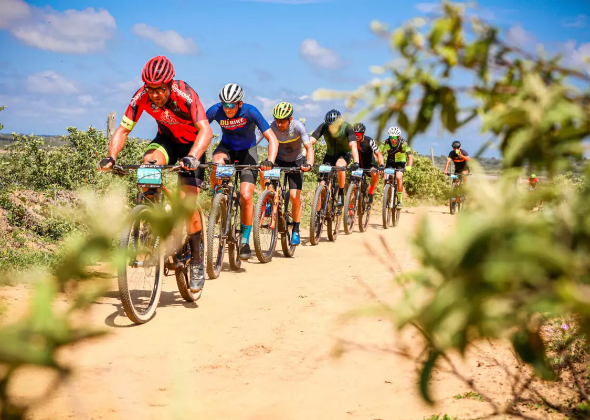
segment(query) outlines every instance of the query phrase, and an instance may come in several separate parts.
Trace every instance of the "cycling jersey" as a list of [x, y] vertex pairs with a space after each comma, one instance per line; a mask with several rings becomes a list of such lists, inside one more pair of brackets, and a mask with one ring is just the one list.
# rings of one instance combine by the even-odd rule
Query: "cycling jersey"
[[460, 172], [464, 170], [468, 170], [467, 162], [464, 158], [465, 156], [469, 157], [468, 153], [463, 149], [460, 149], [461, 155], [460, 157], [453, 149], [450, 153], [449, 152], [448, 158], [452, 160], [453, 160], [455, 167], [455, 173]]
[[[302, 157], [302, 153], [303, 145], [310, 144], [310, 140], [304, 124], [298, 120], [292, 120], [289, 125], [288, 129], [283, 132], [280, 131], [277, 126], [275, 121], [271, 122], [270, 126], [278, 140], [279, 144], [278, 148], [277, 159], [286, 162], [294, 162]], [[259, 136], [263, 136], [260, 132]]]
[[312, 137], [318, 140], [323, 136], [327, 147], [326, 155], [331, 156], [335, 156], [348, 153], [350, 150], [350, 143], [356, 143], [356, 137], [352, 125], [347, 122], [342, 122], [342, 125], [334, 137], [329, 130], [329, 126], [323, 123], [312, 133]]
[[389, 167], [389, 163], [394, 162], [398, 163], [401, 162], [407, 162], [407, 156], [411, 153], [411, 149], [407, 143], [405, 139], [401, 138], [396, 145], [392, 145], [390, 138], [384, 140], [380, 148], [381, 152], [387, 155], [387, 162]]
[[362, 143], [357, 141], [357, 148], [359, 152], [359, 165], [364, 169], [371, 169], [371, 166], [375, 163], [374, 155], [378, 150], [377, 146], [374, 140], [370, 137], [364, 136]]
[[528, 181], [531, 186], [536, 186], [536, 185], [539, 181], [540, 180], [536, 177], [533, 179], [529, 178]]
[[206, 114], [197, 94], [188, 84], [180, 80], [174, 80], [171, 84], [171, 91], [169, 100], [163, 107], [159, 108], [152, 104], [145, 86], [139, 89], [133, 97], [121, 121], [121, 125], [129, 130], [133, 129], [144, 110], [158, 122], [158, 132], [178, 143], [185, 144], [195, 142], [197, 133], [196, 123], [206, 119]]
[[256, 145], [256, 133], [255, 135], [256, 126], [263, 134], [270, 128], [268, 123], [261, 114], [254, 106], [247, 104], [243, 104], [235, 116], [231, 119], [226, 116], [221, 103], [217, 103], [208, 109], [206, 113], [208, 120], [210, 123], [214, 120], [218, 122], [222, 131], [222, 137], [221, 142], [232, 150], [239, 151], [251, 148]]

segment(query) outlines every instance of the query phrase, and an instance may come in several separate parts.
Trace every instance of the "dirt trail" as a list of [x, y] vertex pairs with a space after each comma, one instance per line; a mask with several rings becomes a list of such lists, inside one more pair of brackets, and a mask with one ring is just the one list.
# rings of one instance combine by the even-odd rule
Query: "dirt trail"
[[[207, 281], [203, 295], [198, 305], [185, 303], [178, 294], [173, 276], [166, 278], [161, 301], [155, 319], [142, 326], [131, 325], [120, 308], [116, 285], [92, 308], [91, 323], [108, 331], [109, 336], [77, 345], [60, 355], [76, 370], [73, 379], [45, 404], [35, 410], [32, 417], [38, 419], [88, 418], [97, 419], [173, 419], [190, 418], [213, 419], [419, 419], [438, 413], [446, 413], [464, 418], [480, 416], [491, 411], [487, 404], [470, 400], [456, 400], [452, 396], [468, 391], [466, 386], [441, 369], [433, 379], [437, 406], [429, 407], [421, 401], [416, 384], [416, 364], [392, 353], [364, 348], [351, 350], [338, 360], [330, 356], [338, 337], [355, 342], [362, 347], [395, 347], [405, 342], [416, 356], [422, 349], [410, 331], [400, 338], [385, 319], [356, 319], [342, 324], [340, 317], [348, 311], [376, 302], [354, 277], [359, 277], [382, 299], [393, 303], [400, 295], [389, 273], [366, 249], [365, 241], [385, 255], [379, 239], [381, 234], [393, 248], [401, 270], [416, 268], [407, 240], [422, 214], [430, 214], [441, 233], [452, 226], [454, 219], [443, 207], [407, 209], [402, 215], [400, 227], [384, 230], [380, 227], [380, 215], [373, 215], [369, 232], [340, 235], [335, 244], [324, 240], [316, 248], [309, 245], [306, 232], [293, 260], [277, 256], [268, 264], [259, 264], [255, 258], [244, 264], [241, 273], [225, 270], [217, 280]], [[486, 359], [493, 349], [481, 349], [461, 365], [462, 373], [478, 380], [482, 387], [498, 397], [508, 395], [501, 385], [503, 374]], [[48, 381], [47, 375], [31, 370], [16, 385], [14, 391], [24, 397], [40, 392]], [[1, 291], [17, 315], [26, 310], [26, 286]], [[501, 358], [504, 350], [493, 350]]]

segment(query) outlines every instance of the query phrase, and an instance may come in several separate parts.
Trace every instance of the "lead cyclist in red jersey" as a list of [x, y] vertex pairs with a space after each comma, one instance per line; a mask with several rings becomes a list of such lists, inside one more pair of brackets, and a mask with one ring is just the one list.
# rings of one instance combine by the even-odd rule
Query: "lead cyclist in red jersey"
[[[155, 160], [157, 165], [173, 164], [178, 161], [183, 169], [191, 171], [191, 175], [179, 175], [182, 199], [188, 196], [196, 202], [204, 177], [204, 170], [198, 169], [199, 163], [205, 163], [204, 154], [213, 136], [206, 114], [197, 94], [187, 83], [181, 80], [174, 80], [175, 71], [171, 62], [165, 56], [157, 56], [148, 61], [142, 72], [142, 79], [145, 84], [133, 96], [120, 125], [115, 132], [109, 144], [108, 157], [98, 163], [99, 170], [110, 170], [124, 146], [128, 136], [144, 111], [151, 115], [158, 122], [158, 133], [146, 149], [143, 158], [144, 164]], [[188, 227], [191, 249], [190, 288], [194, 294], [202, 289], [205, 281], [203, 261], [199, 252], [202, 232], [202, 226], [198, 211], [196, 210]]]

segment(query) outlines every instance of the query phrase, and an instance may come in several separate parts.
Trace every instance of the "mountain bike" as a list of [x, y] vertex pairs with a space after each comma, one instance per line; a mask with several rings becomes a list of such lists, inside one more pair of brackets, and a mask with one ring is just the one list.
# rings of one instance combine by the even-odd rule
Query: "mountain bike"
[[388, 228], [390, 224], [393, 226], [398, 226], [400, 217], [401, 210], [398, 206], [397, 181], [395, 176], [396, 172], [403, 172], [403, 169], [397, 168], [384, 168], [384, 174], [389, 176], [384, 180], [384, 184], [382, 210], [382, 224], [384, 229]]
[[[212, 164], [215, 168], [217, 180], [221, 180], [221, 184], [214, 186], [214, 196], [209, 217], [207, 233], [207, 243], [206, 264], [209, 277], [215, 279], [219, 277], [225, 254], [225, 246], [227, 243], [230, 265], [231, 269], [236, 271], [241, 268], [241, 260], [239, 256], [239, 246], [242, 238], [240, 196], [238, 171], [259, 169], [259, 165]], [[232, 176], [234, 179], [232, 184]]]
[[346, 193], [344, 204], [344, 211], [345, 215], [343, 220], [344, 230], [346, 234], [351, 234], [354, 229], [355, 220], [358, 212], [358, 224], [360, 232], [366, 232], [370, 216], [371, 206], [368, 202], [368, 188], [369, 184], [366, 178], [371, 175], [373, 170], [360, 168], [355, 171], [351, 171], [349, 186]]
[[[171, 192], [164, 186], [162, 174], [164, 170], [182, 172], [181, 166], [167, 165], [145, 164], [141, 165], [113, 165], [112, 172], [118, 175], [128, 175], [136, 170], [138, 192], [136, 201], [137, 205], [131, 210], [128, 222], [120, 237], [119, 246], [125, 253], [125, 263], [120, 266], [118, 272], [118, 284], [121, 303], [127, 317], [135, 323], [140, 324], [148, 322], [155, 314], [161, 293], [164, 276], [175, 275], [178, 288], [181, 295], [187, 302], [193, 302], [199, 299], [202, 291], [195, 293], [191, 292], [189, 284], [190, 279], [189, 268], [191, 249], [185, 222], [182, 229], [176, 227], [168, 238], [161, 237], [157, 223], [157, 212], [165, 211], [166, 199], [170, 200]], [[203, 258], [205, 250], [205, 236], [203, 211], [197, 202], [197, 207], [203, 228], [200, 252]], [[202, 163], [198, 168], [207, 168]]]
[[[278, 167], [264, 172], [265, 183], [273, 188], [263, 191], [258, 198], [254, 211], [253, 234], [255, 252], [260, 263], [267, 263], [271, 261], [276, 245], [278, 233], [281, 233], [281, 244], [283, 252], [286, 257], [293, 257], [296, 246], [291, 244], [291, 233], [289, 228], [293, 226], [292, 207], [289, 194], [288, 183], [287, 174], [292, 173], [301, 172], [300, 167], [288, 168], [282, 168]], [[280, 181], [281, 175], [281, 171], [284, 175], [283, 182]]]
[[336, 205], [338, 189], [338, 181], [337, 176], [339, 171], [343, 171], [347, 169], [346, 167], [341, 167], [326, 165], [320, 165], [318, 169], [321, 179], [324, 183], [320, 183], [317, 188], [315, 194], [311, 212], [310, 235], [310, 241], [312, 245], [318, 245], [325, 220], [328, 232], [328, 237], [330, 241], [335, 241], [338, 235], [342, 212], [342, 208]]
[[469, 176], [472, 174], [445, 174], [451, 178], [451, 189], [450, 193], [449, 204], [450, 214], [453, 215], [460, 211], [464, 209], [465, 202], [466, 196], [463, 186], [464, 185], [463, 180], [465, 176]]

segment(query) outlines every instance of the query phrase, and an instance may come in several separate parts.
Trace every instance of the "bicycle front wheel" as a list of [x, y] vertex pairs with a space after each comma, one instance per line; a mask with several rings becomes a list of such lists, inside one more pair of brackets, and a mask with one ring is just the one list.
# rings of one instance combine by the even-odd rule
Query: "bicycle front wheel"
[[228, 199], [226, 195], [222, 193], [217, 193], [214, 198], [211, 207], [208, 223], [207, 235], [206, 262], [206, 267], [209, 278], [214, 279], [219, 277], [223, 262], [225, 250], [225, 243], [227, 239], [226, 225], [227, 215]]
[[358, 184], [354, 183], [351, 183], [347, 191], [343, 209], [344, 215], [344, 230], [347, 235], [352, 233], [354, 229], [355, 220], [356, 216], [358, 199]]
[[392, 200], [392, 188], [391, 184], [385, 184], [383, 193], [382, 214], [382, 225], [384, 229], [388, 229], [390, 222], [391, 217], [391, 213], [390, 209]]
[[287, 190], [284, 194], [284, 208], [283, 215], [285, 223], [284, 227], [285, 231], [281, 236], [281, 244], [283, 252], [286, 257], [293, 257], [296, 247], [295, 245], [291, 245], [291, 231], [288, 229], [292, 228], [294, 222], [293, 219], [293, 207], [290, 198], [289, 192]]
[[164, 255], [161, 238], [155, 234], [152, 224], [152, 211], [148, 206], [138, 205], [130, 213], [130, 221], [122, 233], [120, 239], [120, 250], [125, 253], [125, 264], [119, 267], [118, 276], [119, 294], [123, 308], [128, 318], [138, 325], [148, 322], [155, 314], [161, 293], [163, 278]]
[[451, 187], [451, 191], [449, 200], [449, 204], [450, 214], [453, 215], [456, 213], [457, 200], [456, 202], [458, 189], [455, 184], [454, 181]]
[[371, 210], [371, 206], [368, 202], [368, 195], [366, 191], [360, 195], [359, 200], [358, 218], [359, 232], [363, 232], [367, 231], [369, 223], [370, 216]]
[[342, 213], [342, 208], [335, 205], [336, 195], [337, 193], [335, 188], [331, 197], [331, 206], [329, 206], [329, 215], [327, 219], [327, 227], [328, 239], [331, 241], [336, 241], [339, 233], [341, 219]]
[[319, 185], [316, 190], [313, 203], [312, 205], [310, 223], [310, 242], [312, 245], [316, 245], [319, 243], [323, 226], [324, 218], [323, 211], [327, 197], [328, 193], [327, 187], [324, 185]]
[[393, 205], [391, 209], [391, 218], [392, 226], [396, 227], [399, 223], [399, 220], [401, 211], [402, 210], [398, 208], [399, 197], [396, 190], [394, 194], [394, 200]]
[[262, 263], [266, 263], [271, 262], [276, 245], [278, 226], [277, 220], [273, 225], [273, 214], [276, 210], [273, 205], [275, 198], [275, 192], [270, 190], [265, 190], [259, 197], [254, 212], [253, 231], [254, 247], [258, 260]]
[[[176, 266], [175, 274], [177, 286], [181, 295], [186, 302], [194, 302], [201, 298], [202, 290], [194, 294], [190, 289], [189, 259], [180, 266]], [[186, 229], [186, 223], [183, 229], [183, 242], [179, 254], [185, 259], [190, 258], [192, 254], [191, 245]], [[201, 238], [199, 249], [200, 257], [201, 261], [205, 261], [205, 248], [206, 250], [205, 241], [205, 221], [202, 209], [198, 206], [202, 229]]]

